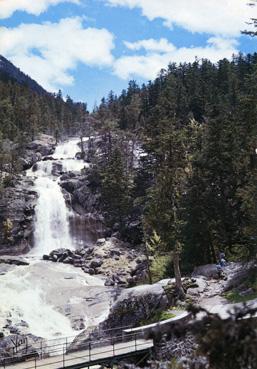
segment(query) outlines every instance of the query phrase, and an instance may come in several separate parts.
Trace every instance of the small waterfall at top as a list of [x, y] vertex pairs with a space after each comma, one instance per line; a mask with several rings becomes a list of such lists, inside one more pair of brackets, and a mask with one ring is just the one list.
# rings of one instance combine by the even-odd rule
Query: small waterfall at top
[[39, 196], [38, 202], [35, 209], [36, 213], [35, 229], [34, 238], [36, 243], [30, 254], [37, 255], [49, 254], [53, 249], [64, 248], [74, 249], [74, 244], [69, 229], [69, 222], [70, 212], [66, 205], [65, 200], [59, 183], [59, 178], [53, 175], [53, 163], [61, 164], [62, 172], [73, 171], [80, 171], [85, 165], [84, 161], [75, 159], [76, 152], [79, 152], [78, 138], [61, 143], [57, 146], [54, 155], [52, 156], [54, 160], [49, 160], [38, 162], [36, 172], [29, 171], [28, 175], [32, 176], [36, 176], [35, 185], [35, 189]]

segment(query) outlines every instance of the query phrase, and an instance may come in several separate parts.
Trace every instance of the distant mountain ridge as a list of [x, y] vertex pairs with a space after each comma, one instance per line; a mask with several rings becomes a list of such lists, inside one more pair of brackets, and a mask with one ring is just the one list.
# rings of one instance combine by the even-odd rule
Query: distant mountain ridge
[[34, 80], [24, 73], [7, 59], [4, 57], [0, 55], [0, 80], [7, 81], [9, 80], [13, 80], [20, 84], [25, 85], [26, 85], [31, 89], [39, 94], [48, 94], [48, 92]]

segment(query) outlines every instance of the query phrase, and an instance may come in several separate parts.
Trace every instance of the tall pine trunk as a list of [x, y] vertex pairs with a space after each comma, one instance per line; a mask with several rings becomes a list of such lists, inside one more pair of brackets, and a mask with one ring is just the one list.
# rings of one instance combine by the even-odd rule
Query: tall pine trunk
[[181, 274], [179, 262], [180, 257], [179, 256], [179, 252], [175, 251], [173, 254], [173, 263], [175, 278], [176, 289], [179, 296], [179, 298], [184, 300], [186, 296], [183, 287]]

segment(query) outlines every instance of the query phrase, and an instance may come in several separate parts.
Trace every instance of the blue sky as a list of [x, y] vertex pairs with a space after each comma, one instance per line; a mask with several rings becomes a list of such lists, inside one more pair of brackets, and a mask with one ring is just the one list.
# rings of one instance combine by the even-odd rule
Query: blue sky
[[75, 100], [87, 101], [90, 108], [112, 89], [116, 93], [127, 87], [128, 80], [135, 79], [139, 84], [154, 78], [160, 69], [167, 67], [169, 62], [187, 62], [199, 58], [208, 58], [215, 62], [221, 58], [229, 58], [240, 51], [245, 53], [257, 51], [257, 39], [241, 35], [240, 30], [244, 29], [250, 17], [257, 17], [257, 7], [249, 7], [246, 0], [175, 0], [0, 0], [0, 53], [6, 57], [50, 91], [62, 90], [64, 95], [68, 94]]

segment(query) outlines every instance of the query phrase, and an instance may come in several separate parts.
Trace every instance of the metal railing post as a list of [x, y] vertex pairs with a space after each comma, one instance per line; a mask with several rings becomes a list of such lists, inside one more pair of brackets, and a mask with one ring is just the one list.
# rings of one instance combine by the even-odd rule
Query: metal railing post
[[65, 368], [65, 348], [63, 344], [63, 368]]
[[35, 369], [37, 368], [36, 357], [35, 355]]
[[43, 358], [43, 344], [42, 339], [40, 345], [41, 357], [41, 361]]
[[91, 342], [89, 342], [89, 363], [91, 360]]
[[112, 339], [113, 353], [113, 358], [115, 355], [115, 342], [113, 337]]

